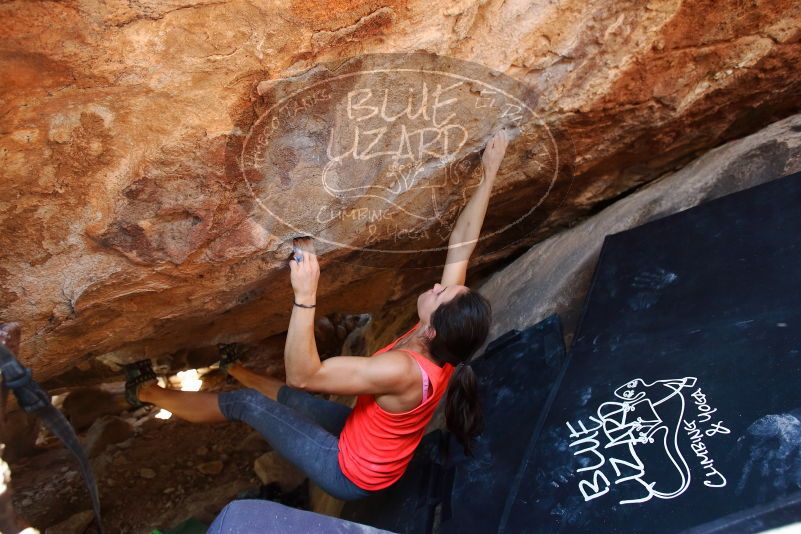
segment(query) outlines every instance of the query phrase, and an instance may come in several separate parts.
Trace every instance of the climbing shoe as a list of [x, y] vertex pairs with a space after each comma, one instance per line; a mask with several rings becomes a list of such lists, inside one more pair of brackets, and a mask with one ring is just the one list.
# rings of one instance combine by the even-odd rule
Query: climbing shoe
[[244, 353], [244, 349], [241, 345], [234, 343], [229, 344], [218, 344], [218, 349], [221, 355], [219, 362], [219, 368], [227, 374], [231, 365], [241, 359]]
[[151, 404], [141, 402], [138, 397], [139, 390], [143, 384], [157, 380], [157, 376], [153, 370], [149, 359], [144, 359], [133, 363], [124, 365], [125, 377], [125, 398], [130, 405], [136, 408]]

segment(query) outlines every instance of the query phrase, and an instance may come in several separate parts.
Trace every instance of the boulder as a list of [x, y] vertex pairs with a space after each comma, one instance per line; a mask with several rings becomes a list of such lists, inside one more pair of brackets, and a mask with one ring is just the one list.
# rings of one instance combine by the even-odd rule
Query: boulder
[[87, 429], [100, 418], [104, 416], [118, 414], [130, 407], [125, 402], [123, 397], [95, 387], [87, 387], [70, 391], [64, 399], [61, 409], [75, 429], [79, 431]]
[[237, 446], [237, 450], [241, 452], [255, 453], [266, 452], [271, 448], [268, 442], [257, 432], [254, 431], [248, 434]]
[[[516, 130], [502, 168], [473, 265], [486, 275], [527, 248], [707, 150], [799, 111], [801, 6], [796, 0], [688, 2], [653, 0], [646, 2], [535, 0], [528, 2], [345, 2], [298, 0], [287, 2], [102, 2], [80, 10], [71, 4], [12, 1], [3, 4], [3, 83], [2, 179], [0, 183], [0, 305], [4, 315], [25, 324], [20, 355], [42, 382], [81, 368], [64, 386], [92, 383], [95, 360], [118, 370], [119, 363], [227, 342], [253, 342], [284, 332], [292, 309], [287, 266], [291, 237], [306, 232], [337, 244], [325, 244], [317, 313], [370, 313], [375, 315], [398, 305], [439, 279], [449, 229], [480, 177], [475, 171], [481, 148], [492, 128], [517, 123], [522, 109], [533, 130]], [[335, 91], [314, 83], [349, 72], [385, 52], [410, 56], [416, 74], [425, 66], [463, 62], [449, 74], [470, 71], [469, 82], [453, 87], [442, 80], [409, 75], [404, 83], [341, 76]], [[366, 161], [370, 137], [352, 151], [335, 143], [330, 166], [323, 160], [330, 132], [379, 131], [372, 123], [360, 130], [361, 119], [388, 123], [399, 158]], [[448, 87], [458, 92], [459, 123], [429, 113]], [[403, 111], [409, 89], [428, 106], [405, 131], [392, 121]], [[285, 105], [283, 88], [295, 85], [311, 91]], [[332, 110], [344, 102], [352, 113], [344, 123], [332, 120]], [[396, 90], [380, 115], [381, 89]], [[502, 230], [535, 208], [535, 214], [506, 232]], [[405, 254], [372, 253], [365, 249], [377, 244], [381, 250]], [[349, 153], [352, 167], [337, 167]]]
[[254, 471], [263, 484], [277, 483], [283, 493], [288, 493], [297, 488], [307, 478], [305, 474], [274, 451], [270, 451], [257, 458], [254, 463]]
[[44, 534], [83, 534], [92, 522], [94, 518], [93, 510], [88, 510], [86, 511], [78, 512], [67, 519], [59, 523], [45, 529]]
[[131, 438], [134, 434], [133, 426], [127, 420], [114, 416], [105, 416], [96, 420], [89, 429], [82, 441], [87, 454], [91, 458], [99, 455], [110, 445], [119, 443]]
[[40, 424], [38, 418], [26, 412], [18, 407], [15, 398], [8, 403], [4, 417], [0, 424], [5, 445], [3, 456], [8, 462], [14, 462], [21, 458], [35, 454], [38, 450], [36, 443], [40, 430]]

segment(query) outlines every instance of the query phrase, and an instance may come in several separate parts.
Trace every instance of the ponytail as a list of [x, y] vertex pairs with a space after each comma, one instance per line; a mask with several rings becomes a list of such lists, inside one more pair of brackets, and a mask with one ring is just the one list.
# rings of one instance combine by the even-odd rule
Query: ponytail
[[445, 406], [445, 416], [447, 428], [463, 446], [465, 455], [473, 455], [472, 440], [483, 432], [483, 410], [478, 396], [476, 375], [470, 365], [459, 364], [456, 368], [451, 377], [448, 387]]
[[483, 412], [478, 394], [477, 379], [472, 367], [467, 363], [473, 354], [485, 341], [491, 324], [491, 307], [489, 301], [477, 292], [468, 289], [437, 308], [431, 315], [431, 323], [436, 333], [429, 346], [430, 353], [439, 361], [452, 364], [456, 367], [449, 381], [445, 403], [445, 412], [446, 426], [463, 447], [466, 455], [472, 455], [472, 440], [483, 431]]

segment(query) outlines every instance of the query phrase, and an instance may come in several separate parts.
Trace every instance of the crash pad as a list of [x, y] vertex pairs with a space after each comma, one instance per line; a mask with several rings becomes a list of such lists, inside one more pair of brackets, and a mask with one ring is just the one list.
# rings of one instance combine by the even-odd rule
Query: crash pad
[[386, 531], [312, 512], [299, 510], [272, 501], [247, 499], [233, 501], [224, 508], [209, 527], [208, 534], [283, 534], [287, 533], [320, 534], [390, 534]]
[[475, 441], [475, 451], [472, 457], [460, 454], [461, 448], [451, 435], [450, 450], [454, 451], [445, 479], [452, 483], [444, 489], [441, 529], [442, 534], [463, 534], [467, 532], [496, 532], [510, 487], [528, 445], [528, 439], [536, 427], [542, 424], [545, 404], [565, 361], [564, 343], [558, 316], [554, 315], [522, 331], [512, 330], [489, 345], [483, 355], [471, 364], [478, 378], [479, 394], [484, 412], [485, 430]]
[[629, 533], [755, 531], [782, 525], [790, 521], [801, 497], [801, 192], [800, 173], [733, 194], [606, 238], [564, 373], [542, 429], [537, 431], [514, 480], [499, 528], [501, 532], [560, 532]]

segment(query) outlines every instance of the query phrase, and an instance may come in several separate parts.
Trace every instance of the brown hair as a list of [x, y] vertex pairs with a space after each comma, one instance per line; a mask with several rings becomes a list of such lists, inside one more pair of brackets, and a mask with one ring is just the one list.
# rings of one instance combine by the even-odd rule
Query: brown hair
[[464, 448], [465, 454], [472, 455], [472, 440], [483, 431], [483, 412], [478, 396], [476, 377], [470, 365], [458, 365], [468, 362], [475, 351], [482, 346], [488, 335], [491, 322], [491, 306], [488, 300], [477, 292], [468, 289], [440, 306], [432, 313], [430, 322], [436, 333], [435, 337], [429, 342], [429, 351], [436, 360], [456, 366], [448, 385], [445, 406], [446, 426]]

